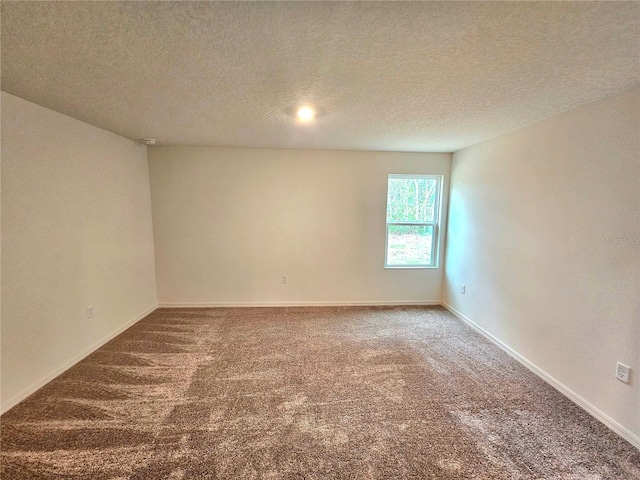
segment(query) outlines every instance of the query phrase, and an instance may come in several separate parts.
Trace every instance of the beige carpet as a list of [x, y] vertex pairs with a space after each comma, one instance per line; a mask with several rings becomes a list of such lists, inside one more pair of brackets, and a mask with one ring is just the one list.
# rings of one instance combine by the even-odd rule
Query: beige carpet
[[389, 307], [335, 308], [205, 309], [159, 309], [2, 416], [1, 479], [506, 479], [640, 479], [640, 453], [442, 308]]

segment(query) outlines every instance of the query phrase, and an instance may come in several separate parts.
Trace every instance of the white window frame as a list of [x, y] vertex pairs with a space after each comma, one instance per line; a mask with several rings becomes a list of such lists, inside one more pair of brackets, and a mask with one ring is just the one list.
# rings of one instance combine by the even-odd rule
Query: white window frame
[[[385, 244], [385, 269], [395, 269], [438, 268], [439, 250], [440, 221], [442, 204], [442, 187], [444, 180], [444, 175], [406, 174], [388, 174], [387, 183], [387, 196], [385, 212], [386, 231]], [[432, 221], [420, 222], [416, 221], [400, 222], [387, 222], [389, 194], [389, 179], [436, 179], [436, 192], [435, 194], [436, 202], [434, 206], [434, 217]], [[388, 254], [389, 230], [391, 226], [432, 226], [433, 228], [431, 251], [431, 264], [400, 265], [392, 265], [388, 263]]]

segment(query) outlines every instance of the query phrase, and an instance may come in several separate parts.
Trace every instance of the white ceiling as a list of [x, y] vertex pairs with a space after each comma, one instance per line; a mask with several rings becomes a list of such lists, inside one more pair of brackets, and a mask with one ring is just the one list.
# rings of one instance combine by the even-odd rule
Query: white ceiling
[[[297, 2], [2, 2], [2, 90], [133, 139], [155, 136], [159, 144], [414, 151], [454, 151], [558, 113], [640, 85], [640, 2], [415, 2], [411, 3]], [[298, 125], [290, 115], [291, 109], [303, 101], [315, 104], [323, 114], [313, 125]]]

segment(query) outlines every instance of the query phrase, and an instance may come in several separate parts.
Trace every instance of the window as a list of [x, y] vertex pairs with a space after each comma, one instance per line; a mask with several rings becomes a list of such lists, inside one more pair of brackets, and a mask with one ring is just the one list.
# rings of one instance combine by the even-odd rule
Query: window
[[437, 259], [442, 176], [418, 175], [405, 175], [389, 174], [388, 179], [386, 226], [386, 245], [385, 268], [420, 268], [437, 267]]

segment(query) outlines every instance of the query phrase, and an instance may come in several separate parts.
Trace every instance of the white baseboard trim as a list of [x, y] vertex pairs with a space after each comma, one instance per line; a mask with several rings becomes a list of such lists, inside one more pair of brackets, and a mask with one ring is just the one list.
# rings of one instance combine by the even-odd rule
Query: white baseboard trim
[[0, 415], [5, 413], [49, 382], [63, 373], [71, 367], [136, 323], [157, 309], [157, 305], [154, 305], [138, 315], [124, 325], [109, 334], [93, 344], [64, 364], [38, 380], [15, 395], [0, 408]]
[[158, 304], [158, 308], [196, 308], [247, 307], [304, 307], [339, 306], [427, 306], [442, 305], [441, 301], [436, 301], [340, 301], [336, 302], [326, 301], [284, 302], [164, 302]]
[[636, 448], [640, 450], [640, 437], [610, 417], [567, 387], [559, 381], [531, 362], [490, 333], [453, 307], [445, 302], [440, 303], [444, 307], [490, 341], [500, 348], [523, 365], [572, 401]]

